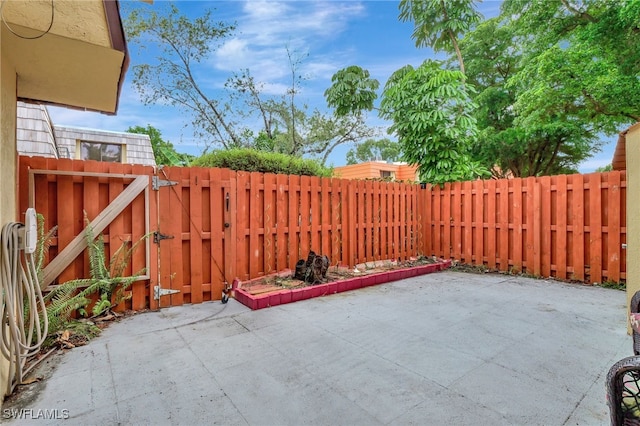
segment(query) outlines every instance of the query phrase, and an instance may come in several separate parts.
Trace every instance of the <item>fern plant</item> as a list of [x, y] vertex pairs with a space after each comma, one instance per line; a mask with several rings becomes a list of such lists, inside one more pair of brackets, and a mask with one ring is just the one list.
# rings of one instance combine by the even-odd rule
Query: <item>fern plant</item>
[[88, 316], [87, 308], [91, 302], [93, 294], [98, 295], [91, 311], [93, 317], [101, 315], [128, 298], [127, 289], [145, 272], [144, 268], [131, 276], [123, 276], [129, 264], [136, 249], [148, 236], [143, 236], [133, 244], [129, 241], [125, 241], [107, 262], [103, 235], [96, 236], [85, 211], [85, 229], [84, 233], [88, 250], [90, 278], [73, 279], [58, 286], [44, 298], [48, 306], [50, 330], [61, 330], [69, 321], [74, 312], [78, 312], [83, 316]]

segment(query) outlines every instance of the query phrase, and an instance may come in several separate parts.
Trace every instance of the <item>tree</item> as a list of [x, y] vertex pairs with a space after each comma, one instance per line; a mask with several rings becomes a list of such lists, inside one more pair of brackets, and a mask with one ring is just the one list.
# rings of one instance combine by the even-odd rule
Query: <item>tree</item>
[[192, 124], [197, 135], [213, 138], [210, 143], [220, 144], [226, 148], [242, 145], [242, 141], [236, 129], [227, 106], [211, 95], [199, 81], [196, 66], [207, 58], [216, 44], [232, 34], [236, 26], [221, 22], [214, 22], [209, 11], [202, 16], [192, 20], [180, 14], [176, 6], [172, 4], [164, 16], [152, 11], [144, 13], [138, 9], [132, 10], [125, 21], [128, 40], [143, 47], [152, 44], [158, 47], [159, 52], [154, 63], [133, 66], [133, 83], [145, 104], [165, 103], [181, 108], [192, 116]]
[[374, 135], [374, 130], [368, 127], [362, 117], [353, 114], [333, 117], [324, 114], [317, 110], [310, 111], [298, 98], [303, 80], [299, 69], [304, 57], [286, 48], [289, 63], [290, 79], [286, 92], [275, 96], [265, 94], [264, 83], [255, 80], [248, 69], [231, 75], [222, 90], [206, 89], [201, 63], [208, 58], [216, 44], [233, 34], [236, 26], [221, 22], [214, 22], [209, 10], [200, 18], [190, 19], [180, 14], [176, 6], [171, 5], [165, 13], [132, 11], [125, 22], [129, 39], [143, 47], [156, 46], [160, 52], [154, 63], [134, 66], [134, 84], [145, 103], [166, 103], [183, 109], [190, 114], [196, 135], [205, 139], [205, 152], [217, 144], [227, 149], [235, 147], [253, 147], [298, 156], [313, 156], [324, 163], [334, 148], [343, 143], [356, 142]]
[[597, 143], [592, 140], [595, 135], [573, 122], [560, 119], [562, 107], [557, 98], [549, 98], [546, 111], [555, 111], [555, 114], [543, 114], [539, 111], [531, 111], [528, 115], [514, 108], [519, 96], [528, 87], [526, 83], [516, 84], [523, 54], [521, 48], [516, 42], [513, 26], [501, 24], [499, 19], [491, 19], [482, 23], [461, 41], [461, 49], [467, 60], [467, 75], [469, 82], [477, 88], [478, 92], [473, 98], [478, 107], [474, 114], [478, 122], [479, 136], [472, 150], [472, 157], [491, 170], [494, 177], [501, 178], [507, 176], [522, 177], [576, 172], [579, 163], [590, 156]]
[[[401, 158], [412, 164], [417, 164], [422, 180], [438, 184], [486, 175], [487, 171], [469, 157], [469, 151], [477, 132], [476, 123], [471, 114], [475, 106], [469, 97], [473, 92], [473, 87], [466, 87], [464, 74], [460, 71], [444, 69], [442, 62], [427, 60], [418, 69], [408, 65], [396, 71], [389, 79], [384, 87], [378, 115], [393, 122], [388, 132], [397, 136], [402, 153]], [[357, 112], [359, 106], [365, 108], [373, 103], [366, 99], [353, 99], [348, 93], [358, 93], [347, 89], [351, 87], [367, 87], [356, 80], [369, 78], [368, 72], [354, 72], [344, 69], [334, 74], [332, 87], [327, 90], [337, 111]], [[343, 96], [333, 96], [341, 92]]]
[[348, 151], [346, 156], [347, 164], [351, 165], [374, 160], [392, 161], [393, 162], [401, 160], [402, 156], [400, 143], [386, 139], [367, 139], [367, 140]]
[[182, 166], [187, 165], [195, 157], [191, 155], [177, 152], [171, 142], [165, 141], [162, 137], [160, 130], [148, 124], [146, 127], [138, 126], [129, 127], [125, 132], [139, 134], [145, 134], [149, 136], [157, 165]]
[[543, 2], [528, 0], [505, 0], [501, 17], [481, 23], [461, 41], [460, 48], [466, 60], [469, 83], [476, 86], [478, 93], [473, 100], [480, 106], [475, 114], [480, 132], [472, 155], [486, 165], [495, 164], [499, 166], [493, 173], [499, 177], [503, 171], [518, 177], [577, 172], [580, 163], [601, 148], [600, 134], [618, 134], [620, 126], [627, 126], [640, 118], [640, 87], [637, 83], [637, 76], [640, 72], [640, 44], [638, 20], [640, 6], [638, 2], [551, 0]]
[[556, 98], [562, 105], [566, 119], [590, 124], [592, 132], [617, 133], [620, 127], [640, 120], [640, 86], [637, 79], [640, 72], [640, 3], [636, 1], [620, 1], [592, 0], [575, 3], [571, 0], [550, 0], [542, 3], [529, 0], [507, 0], [503, 5], [504, 17], [512, 20], [518, 40], [526, 54], [517, 82], [524, 87], [514, 107], [523, 114], [547, 108], [550, 98]]
[[363, 110], [370, 111], [374, 108], [374, 103], [377, 98], [377, 90], [379, 87], [379, 82], [375, 79], [371, 78], [369, 71], [358, 66], [352, 65], [338, 71], [332, 76], [332, 86], [325, 91], [324, 95], [329, 106], [335, 108], [335, 116], [346, 116], [350, 114], [360, 115]]
[[407, 65], [393, 74], [385, 86], [380, 107], [382, 117], [392, 120], [393, 123], [389, 130], [397, 135], [403, 151], [403, 158], [412, 164], [417, 164], [421, 179], [427, 182], [436, 184], [473, 178], [486, 173], [477, 163], [473, 162], [469, 156], [470, 147], [477, 134], [476, 121], [472, 114], [475, 107], [470, 97], [473, 92], [472, 86], [465, 85], [465, 75], [460, 71], [442, 69], [442, 62], [427, 60], [417, 69]]
[[601, 173], [604, 173], [608, 172], [613, 171], [613, 165], [610, 163], [605, 166], [599, 167], [594, 171]]
[[473, 27], [473, 25], [481, 20], [481, 14], [475, 9], [473, 0], [401, 0], [399, 6], [400, 12], [399, 17], [401, 21], [414, 21], [414, 31], [412, 35], [417, 47], [430, 46], [436, 51], [455, 52], [462, 72], [465, 73], [465, 67], [462, 54], [458, 45], [458, 37]]
[[367, 125], [362, 114], [349, 112], [343, 115], [334, 114], [333, 117], [323, 113], [316, 109], [309, 111], [307, 105], [299, 105], [296, 98], [301, 80], [297, 70], [298, 65], [289, 52], [291, 71], [291, 85], [283, 96], [267, 96], [262, 92], [263, 85], [255, 81], [248, 69], [229, 80], [229, 86], [235, 90], [236, 99], [244, 103], [246, 113], [245, 118], [256, 117], [263, 127], [253, 139], [252, 146], [258, 149], [277, 152], [299, 157], [308, 156], [316, 158], [324, 165], [332, 151], [338, 146], [345, 143], [355, 143], [375, 135], [375, 130]]

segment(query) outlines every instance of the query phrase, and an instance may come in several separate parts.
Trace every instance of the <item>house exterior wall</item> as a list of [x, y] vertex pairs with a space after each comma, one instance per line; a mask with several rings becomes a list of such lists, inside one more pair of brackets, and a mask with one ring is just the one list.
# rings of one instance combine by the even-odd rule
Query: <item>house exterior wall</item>
[[43, 105], [31, 104], [22, 102], [18, 102], [17, 114], [16, 133], [17, 145], [20, 155], [35, 156], [39, 156], [59, 158], [53, 134], [52, 124], [46, 109]]
[[399, 165], [396, 179], [401, 180], [406, 180], [418, 182], [419, 181], [419, 177], [416, 165]]
[[72, 158], [79, 159], [81, 154], [77, 151], [78, 141], [84, 141], [110, 143], [124, 146], [123, 153], [123, 163], [138, 164], [156, 166], [155, 158], [148, 135], [119, 132], [114, 132], [99, 130], [54, 125], [54, 132], [59, 154], [61, 158]]
[[19, 155], [34, 156], [42, 156], [52, 158], [63, 158], [80, 159], [77, 149], [79, 141], [84, 141], [117, 144], [123, 146], [123, 163], [148, 165], [156, 166], [155, 158], [148, 135], [83, 128], [71, 126], [63, 126], [53, 124], [45, 106], [37, 104], [18, 102], [17, 113], [17, 147]]
[[[16, 125], [16, 83], [17, 77], [15, 68], [5, 54], [5, 50], [3, 47], [0, 51], [0, 181], [1, 185], [0, 194], [0, 226], [16, 220], [17, 198], [17, 157], [15, 133]], [[8, 383], [9, 361], [0, 355], [0, 406]], [[4, 37], [2, 29], [0, 33], [0, 46], [3, 46]]]
[[[0, 226], [22, 218], [17, 211], [17, 98], [33, 101], [93, 110], [113, 115], [117, 110], [120, 91], [129, 62], [129, 58], [117, 0], [60, 0], [55, 2], [51, 1], [2, 1], [2, 22], [0, 30]], [[8, 387], [8, 361], [0, 355], [0, 404]], [[21, 37], [11, 34], [8, 29], [10, 25], [14, 28], [20, 28]], [[49, 22], [52, 28], [43, 33]], [[52, 11], [55, 11], [55, 19], [51, 22]]]
[[371, 161], [353, 165], [342, 166], [334, 168], [334, 172], [337, 177], [348, 179], [357, 179], [378, 178], [382, 178], [382, 172], [391, 172], [396, 180], [405, 180], [418, 182], [417, 166], [414, 166], [402, 163], [390, 163], [382, 161]]
[[640, 259], [640, 215], [630, 213], [640, 211], [640, 122], [627, 129], [625, 147], [627, 174], [627, 213], [627, 247], [626, 251], [627, 261], [627, 279], [626, 283], [628, 306], [634, 293], [640, 290], [640, 262], [636, 262], [635, 259]]

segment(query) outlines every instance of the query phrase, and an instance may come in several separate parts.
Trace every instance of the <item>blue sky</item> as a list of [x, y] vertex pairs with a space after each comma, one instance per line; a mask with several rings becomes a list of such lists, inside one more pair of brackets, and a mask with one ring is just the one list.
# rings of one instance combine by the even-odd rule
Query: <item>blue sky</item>
[[[249, 67], [255, 79], [264, 83], [266, 93], [282, 94], [290, 77], [286, 46], [297, 54], [306, 55], [299, 70], [305, 78], [299, 100], [328, 113], [322, 93], [330, 86], [331, 76], [338, 70], [350, 65], [358, 65], [369, 70], [382, 86], [394, 71], [407, 64], [418, 65], [426, 59], [436, 57], [430, 48], [417, 48], [411, 38], [412, 24], [398, 21], [397, 1], [251, 1], [179, 1], [175, 3], [182, 12], [193, 17], [202, 14], [205, 9], [212, 9], [214, 19], [237, 24], [237, 29], [233, 36], [225, 41], [202, 66], [202, 71], [207, 77], [206, 85], [211, 92], [223, 95], [222, 86], [232, 73]], [[130, 126], [150, 124], [161, 131], [164, 139], [172, 142], [178, 151], [199, 155], [205, 146], [195, 140], [189, 127], [190, 117], [178, 110], [167, 106], [144, 106], [132, 85], [131, 67], [151, 60], [147, 51], [141, 51], [129, 42], [131, 62], [121, 96], [118, 114], [113, 116], [54, 107], [49, 108], [54, 123], [122, 132]], [[609, 137], [601, 151], [581, 165], [580, 171], [586, 173], [610, 163], [617, 138]], [[159, 10], [167, 6], [166, 2], [156, 0], [152, 6], [137, 0], [120, 2], [123, 12], [133, 7]], [[327, 162], [336, 166], [345, 165], [345, 154], [352, 146], [344, 145], [335, 149]], [[499, 12], [500, 1], [485, 0], [479, 7], [485, 17], [496, 16]], [[368, 123], [380, 130], [380, 137], [387, 137], [385, 130], [389, 124], [372, 113], [368, 117]]]

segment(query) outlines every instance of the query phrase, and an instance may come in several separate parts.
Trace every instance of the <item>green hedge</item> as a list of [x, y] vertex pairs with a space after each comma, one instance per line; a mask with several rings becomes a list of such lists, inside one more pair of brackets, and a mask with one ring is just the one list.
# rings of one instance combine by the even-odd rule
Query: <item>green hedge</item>
[[215, 151], [197, 158], [191, 162], [190, 166], [210, 167], [227, 168], [238, 171], [243, 171], [269, 173], [331, 177], [333, 173], [332, 169], [322, 166], [314, 160], [294, 157], [283, 154], [246, 149], [235, 148], [227, 150]]

